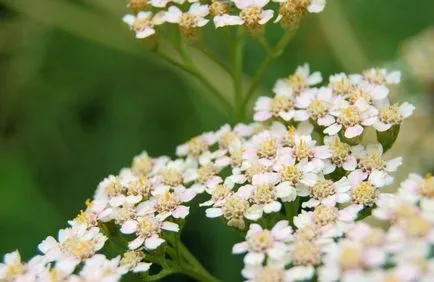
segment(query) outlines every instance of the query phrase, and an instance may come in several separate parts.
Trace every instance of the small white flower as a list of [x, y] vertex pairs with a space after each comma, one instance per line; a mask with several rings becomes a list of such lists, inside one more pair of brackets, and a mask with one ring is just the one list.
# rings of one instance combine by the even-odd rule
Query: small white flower
[[322, 81], [322, 77], [320, 72], [310, 73], [310, 66], [306, 63], [298, 67], [297, 68], [295, 73], [287, 78], [277, 80], [273, 88], [273, 92], [277, 95], [282, 96], [291, 96], [300, 94], [311, 86], [318, 84]]
[[311, 208], [322, 204], [329, 206], [334, 206], [338, 203], [347, 203], [350, 199], [350, 192], [351, 184], [347, 177], [343, 177], [339, 180], [335, 182], [332, 181], [320, 176], [314, 185], [309, 187], [309, 194], [311, 198], [306, 202], [302, 203], [302, 207], [306, 208], [307, 207]]
[[336, 98], [334, 97], [330, 88], [323, 87], [319, 89], [314, 88], [306, 91], [299, 95], [296, 99], [296, 106], [300, 110], [296, 110], [295, 114], [294, 119], [298, 121], [304, 121], [310, 119], [314, 121], [321, 126], [328, 126], [332, 124], [335, 120], [333, 116], [329, 112], [334, 106]]
[[155, 215], [147, 214], [149, 215], [140, 216], [136, 219], [127, 221], [123, 224], [121, 228], [121, 232], [125, 234], [130, 234], [135, 233], [137, 237], [132, 241], [128, 245], [130, 249], [135, 250], [143, 245], [148, 250], [153, 250], [159, 247], [165, 240], [160, 237], [160, 233], [164, 230], [175, 232], [179, 232], [179, 226], [173, 222], [165, 221], [154, 216]]
[[165, 20], [170, 23], [175, 23], [179, 24], [179, 26], [185, 30], [190, 30], [201, 27], [205, 26], [209, 20], [205, 18], [209, 13], [208, 5], [202, 5], [198, 2], [192, 4], [189, 8], [188, 12], [183, 12], [176, 6], [170, 6], [167, 12], [165, 12]]
[[125, 273], [129, 271], [131, 271], [135, 273], [142, 272], [146, 272], [150, 269], [151, 263], [143, 262], [145, 255], [142, 251], [133, 251], [131, 250], [124, 253], [119, 263], [120, 267], [122, 268]]
[[271, 230], [264, 229], [258, 224], [250, 224], [246, 237], [246, 241], [233, 245], [232, 253], [236, 254], [248, 252], [243, 261], [247, 264], [262, 264], [267, 255], [270, 259], [276, 260], [280, 259], [285, 255], [287, 247], [285, 243], [291, 240], [292, 229], [289, 225], [288, 221], [284, 220], [277, 222]]
[[153, 16], [152, 12], [146, 11], [148, 12], [142, 11], [135, 16], [133, 15], [125, 15], [122, 19], [125, 23], [129, 25], [132, 30], [135, 31], [137, 39], [142, 39], [150, 36], [154, 34], [155, 32], [154, 26], [164, 23], [159, 15]]
[[97, 254], [92, 257], [86, 260], [82, 269], [79, 274], [79, 277], [89, 282], [106, 281], [119, 281], [124, 273], [123, 269], [119, 267], [120, 256], [111, 259], [107, 259], [103, 254]]
[[236, 7], [241, 10], [240, 14], [238, 19], [232, 18], [232, 22], [244, 24], [248, 28], [254, 29], [259, 27], [265, 24], [273, 17], [274, 11], [270, 9], [264, 10], [264, 7], [268, 4], [269, 0], [234, 0]]
[[412, 104], [406, 102], [400, 105], [396, 104], [389, 106], [387, 102], [384, 107], [379, 108], [379, 114], [377, 119], [373, 126], [376, 130], [381, 132], [389, 130], [392, 126], [396, 125], [400, 125], [403, 121], [405, 119], [412, 115], [415, 108]]

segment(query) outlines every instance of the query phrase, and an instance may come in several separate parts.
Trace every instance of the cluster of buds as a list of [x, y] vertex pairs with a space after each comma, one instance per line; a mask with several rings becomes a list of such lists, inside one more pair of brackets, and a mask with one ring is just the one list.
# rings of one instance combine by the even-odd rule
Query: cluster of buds
[[[245, 241], [234, 245], [233, 253], [245, 253], [243, 275], [249, 281], [291, 281], [317, 279], [324, 281], [384, 281], [395, 276], [406, 281], [423, 281], [422, 277], [432, 278], [431, 250], [434, 237], [434, 181], [432, 177], [410, 176], [396, 195], [384, 192], [383, 188], [393, 183], [392, 173], [402, 164], [402, 157], [390, 159], [383, 156], [384, 148], [391, 147], [389, 135], [394, 135], [404, 119], [412, 114], [414, 107], [408, 103], [389, 105], [389, 85], [399, 82], [399, 73], [375, 68], [356, 75], [339, 74], [331, 76], [327, 86], [314, 87], [323, 80], [320, 72], [310, 73], [308, 64], [298, 68], [295, 74], [277, 81], [274, 88], [275, 97], [259, 97], [255, 105], [254, 123], [223, 126], [215, 132], [206, 132], [177, 147], [175, 160], [165, 156], [154, 158], [144, 152], [135, 157], [130, 167], [122, 169], [118, 175], [110, 175], [99, 184], [93, 199], [87, 202], [87, 208], [68, 222], [70, 227], [59, 231], [58, 239], [49, 236], [39, 246], [41, 254], [24, 263], [17, 252], [7, 254], [0, 268], [0, 281], [117, 281], [127, 272], [149, 272], [152, 263], [168, 265], [163, 261], [173, 256], [174, 244], [189, 212], [189, 203], [200, 193], [209, 200], [200, 203], [209, 218], [222, 217], [227, 225], [240, 230], [245, 236]], [[385, 231], [357, 221], [371, 214], [381, 219], [388, 220], [392, 225]], [[379, 132], [379, 144], [362, 144], [362, 132], [370, 125]], [[121, 255], [111, 258], [105, 256], [107, 247], [120, 242]]]
[[271, 21], [277, 22], [281, 22], [285, 28], [293, 28], [307, 12], [318, 13], [324, 9], [326, 0], [223, 0], [197, 1], [173, 0], [130, 0], [129, 6], [134, 12], [123, 17], [123, 21], [129, 25], [139, 39], [153, 35], [157, 29], [161, 29], [159, 26], [166, 23], [177, 24], [181, 33], [187, 38], [194, 37], [199, 29], [207, 25], [210, 20], [212, 20], [216, 28], [228, 26], [243, 26], [252, 33], [261, 33], [265, 24]]

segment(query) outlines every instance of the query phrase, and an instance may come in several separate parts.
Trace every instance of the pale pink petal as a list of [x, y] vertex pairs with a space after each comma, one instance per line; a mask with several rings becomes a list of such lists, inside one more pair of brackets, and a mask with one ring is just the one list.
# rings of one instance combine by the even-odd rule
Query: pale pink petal
[[242, 243], [238, 243], [233, 246], [232, 251], [233, 254], [238, 254], [247, 252], [248, 248], [248, 246], [247, 242], [240, 242]]
[[345, 137], [350, 139], [358, 136], [362, 134], [363, 132], [363, 127], [360, 125], [357, 125], [350, 127], [345, 130]]
[[133, 220], [129, 220], [123, 223], [121, 228], [120, 231], [125, 234], [130, 234], [134, 233], [137, 229], [137, 221]]
[[172, 216], [175, 218], [185, 218], [189, 213], [189, 207], [187, 207], [182, 205], [180, 206], [179, 206], [173, 211]]
[[329, 135], [335, 135], [342, 129], [342, 125], [335, 123], [326, 128], [323, 132]]
[[165, 242], [165, 240], [160, 238], [159, 238], [156, 234], [145, 240], [145, 248], [149, 250], [153, 250], [157, 248], [163, 243]]

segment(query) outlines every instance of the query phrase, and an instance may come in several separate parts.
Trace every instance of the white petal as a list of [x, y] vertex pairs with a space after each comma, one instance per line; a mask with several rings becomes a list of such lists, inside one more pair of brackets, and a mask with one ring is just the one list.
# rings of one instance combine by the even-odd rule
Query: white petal
[[209, 218], [215, 218], [221, 216], [223, 213], [221, 209], [219, 208], [208, 208], [210, 209], [206, 209], [206, 216]]
[[179, 231], [179, 225], [175, 223], [166, 221], [162, 223], [162, 227], [161, 228], [168, 231], [177, 232]]
[[153, 236], [145, 240], [145, 245], [146, 249], [153, 250], [157, 248], [163, 243], [164, 243], [164, 240], [160, 238], [156, 235]]
[[357, 125], [350, 127], [345, 130], [345, 137], [350, 139], [358, 136], [362, 134], [363, 132], [363, 127], [360, 125]]
[[134, 233], [137, 229], [137, 221], [133, 220], [129, 220], [123, 223], [121, 228], [120, 231], [125, 234], [130, 234]]

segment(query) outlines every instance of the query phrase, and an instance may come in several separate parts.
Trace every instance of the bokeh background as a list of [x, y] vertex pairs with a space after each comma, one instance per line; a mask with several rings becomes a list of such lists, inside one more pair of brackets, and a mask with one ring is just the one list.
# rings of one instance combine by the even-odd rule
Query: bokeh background
[[[154, 57], [146, 47], [136, 41], [120, 19], [127, 10], [124, 0], [0, 0], [0, 254], [19, 248], [25, 259], [35, 254], [37, 244], [48, 235], [53, 235], [83, 207], [85, 199], [91, 197], [96, 186], [106, 175], [117, 172], [121, 167], [128, 166], [133, 156], [145, 149], [152, 155], [173, 154], [176, 145], [203, 131], [216, 129], [230, 120], [213, 107], [213, 102], [204, 98], [196, 88], [192, 88], [186, 77]], [[325, 12], [307, 18], [282, 57], [274, 63], [263, 81], [263, 92], [268, 93], [275, 79], [288, 75], [299, 64], [310, 61], [312, 68], [323, 71], [324, 76], [337, 72], [357, 72], [371, 66], [385, 66], [403, 71], [403, 84], [393, 92], [394, 99], [408, 100], [416, 104], [418, 109], [415, 115], [406, 123], [396, 144], [389, 154], [402, 155], [406, 162], [397, 175], [397, 181], [405, 178], [409, 171], [429, 172], [434, 170], [434, 142], [432, 109], [434, 104], [434, 1], [426, 0], [333, 0], [328, 2]], [[197, 208], [189, 218], [183, 240], [210, 270], [224, 281], [240, 281], [241, 256], [230, 256], [231, 245], [241, 239], [237, 232], [224, 227], [221, 221], [205, 219], [203, 210]], [[249, 40], [246, 52], [246, 78], [254, 72], [264, 54], [259, 44]], [[271, 39], [279, 37], [280, 28], [271, 28], [266, 33]], [[215, 76], [215, 83], [220, 84], [219, 76]], [[205, 72], [212, 73], [213, 69], [209, 67]], [[182, 277], [176, 277], [173, 281], [181, 281]]]

